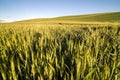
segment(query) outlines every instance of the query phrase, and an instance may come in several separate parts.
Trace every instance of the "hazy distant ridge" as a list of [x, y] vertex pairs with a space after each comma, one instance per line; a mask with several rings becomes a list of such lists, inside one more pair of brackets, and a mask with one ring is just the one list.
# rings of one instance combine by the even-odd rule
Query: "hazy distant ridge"
[[5, 22], [5, 20], [0, 20], [0, 24], [1, 23]]

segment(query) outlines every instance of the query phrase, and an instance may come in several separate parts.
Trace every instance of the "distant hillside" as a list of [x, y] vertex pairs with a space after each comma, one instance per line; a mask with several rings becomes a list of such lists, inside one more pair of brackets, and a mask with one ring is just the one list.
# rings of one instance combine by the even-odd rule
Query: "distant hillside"
[[57, 18], [57, 19], [61, 20], [59, 19], [64, 20], [77, 21], [82, 21], [95, 22], [120, 22], [120, 12], [115, 12], [111, 13], [104, 13], [92, 14], [84, 15], [70, 16], [61, 17]]
[[47, 22], [59, 22], [68, 21], [83, 22], [120, 22], [120, 12], [111, 12], [109, 13], [99, 13], [93, 14], [81, 15], [67, 16], [52, 18], [47, 18], [39, 19], [41, 18], [28, 20], [20, 21], [18, 22], [32, 23]]

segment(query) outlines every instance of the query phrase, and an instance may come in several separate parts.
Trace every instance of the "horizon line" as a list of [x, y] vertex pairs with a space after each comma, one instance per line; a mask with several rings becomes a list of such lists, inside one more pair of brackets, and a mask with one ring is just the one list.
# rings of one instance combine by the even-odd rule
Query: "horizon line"
[[104, 13], [102, 14], [107, 13], [113, 13], [120, 12], [120, 11], [114, 11], [110, 12], [100, 12], [90, 13], [78, 14], [65, 15], [56, 16], [50, 17], [39, 17], [27, 18], [14, 20], [7, 20], [3, 19], [5, 20], [1, 19], [0, 18], [0, 23], [6, 23], [13, 22], [26, 20], [37, 19], [46, 19], [57, 18], [61, 17], [74, 16], [80, 16], [85, 15], [96, 14], [100, 14]]

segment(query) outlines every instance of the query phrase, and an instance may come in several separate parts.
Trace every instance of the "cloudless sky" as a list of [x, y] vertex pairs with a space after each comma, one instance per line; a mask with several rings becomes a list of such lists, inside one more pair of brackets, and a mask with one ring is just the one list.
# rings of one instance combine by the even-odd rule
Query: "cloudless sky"
[[0, 0], [0, 20], [11, 20], [9, 21], [16, 20], [28, 19], [35, 18], [40, 18], [55, 17], [59, 16], [74, 15], [88, 14], [93, 13], [110, 12], [119, 12], [120, 10], [120, 0]]

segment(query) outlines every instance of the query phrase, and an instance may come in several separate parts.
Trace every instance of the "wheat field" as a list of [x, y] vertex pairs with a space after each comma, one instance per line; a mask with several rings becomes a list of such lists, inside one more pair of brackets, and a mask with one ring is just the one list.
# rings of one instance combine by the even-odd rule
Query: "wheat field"
[[110, 24], [64, 24], [60, 23], [50, 24], [41, 24], [37, 23], [33, 24], [17, 23], [9, 23], [7, 24], [0, 24], [0, 80], [120, 80], [120, 25]]

